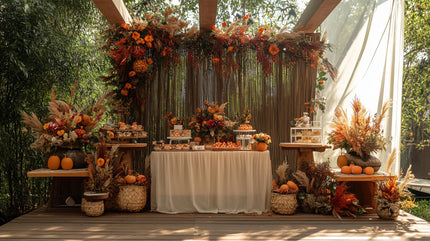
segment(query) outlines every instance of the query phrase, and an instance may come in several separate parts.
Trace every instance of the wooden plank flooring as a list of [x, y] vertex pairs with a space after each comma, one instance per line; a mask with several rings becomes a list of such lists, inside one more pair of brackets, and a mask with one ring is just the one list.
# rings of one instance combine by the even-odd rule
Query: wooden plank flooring
[[402, 213], [397, 221], [387, 221], [381, 220], [374, 214], [362, 215], [356, 219], [346, 218], [339, 220], [331, 216], [303, 214], [299, 213], [291, 216], [285, 216], [268, 213], [262, 215], [240, 214], [181, 214], [175, 215], [146, 212], [136, 213], [107, 212], [99, 217], [87, 217], [76, 208], [51, 209], [41, 208], [22, 216], [0, 227], [0, 240], [314, 240], [430, 240], [430, 223], [406, 213]]

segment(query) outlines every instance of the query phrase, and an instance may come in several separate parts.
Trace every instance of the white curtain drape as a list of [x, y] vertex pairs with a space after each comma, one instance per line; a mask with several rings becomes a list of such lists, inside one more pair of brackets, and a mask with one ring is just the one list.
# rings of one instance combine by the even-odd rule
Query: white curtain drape
[[[399, 153], [401, 129], [401, 109], [403, 54], [404, 10], [404, 0], [350, 0], [341, 2], [321, 25], [322, 31], [327, 31], [327, 39], [333, 47], [333, 52], [327, 52], [326, 57], [338, 70], [338, 80], [328, 80], [327, 87], [321, 94], [327, 98], [327, 107], [325, 113], [319, 113], [318, 117], [322, 122], [326, 132], [330, 131], [329, 126], [336, 108], [341, 106], [351, 114], [351, 102], [354, 97], [358, 97], [371, 115], [380, 112], [385, 101], [392, 99], [393, 105], [384, 123], [384, 133], [389, 140], [387, 150], [377, 154], [383, 163], [381, 170], [385, 170], [385, 162], [394, 147]], [[332, 157], [332, 166], [336, 166], [335, 158], [339, 151], [335, 153], [326, 152], [321, 158], [325, 160]], [[400, 161], [398, 154], [393, 172], [398, 174]]]

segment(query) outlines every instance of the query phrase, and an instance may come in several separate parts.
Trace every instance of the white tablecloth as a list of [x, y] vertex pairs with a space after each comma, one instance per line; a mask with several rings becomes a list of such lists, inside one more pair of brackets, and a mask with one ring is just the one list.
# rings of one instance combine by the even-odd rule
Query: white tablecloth
[[185, 152], [152, 151], [151, 156], [151, 210], [165, 213], [189, 213], [193, 212], [206, 213], [260, 213], [270, 211], [271, 180], [272, 176], [270, 155], [269, 151], [262, 152], [250, 151], [233, 151], [229, 152], [219, 151], [191, 151]]

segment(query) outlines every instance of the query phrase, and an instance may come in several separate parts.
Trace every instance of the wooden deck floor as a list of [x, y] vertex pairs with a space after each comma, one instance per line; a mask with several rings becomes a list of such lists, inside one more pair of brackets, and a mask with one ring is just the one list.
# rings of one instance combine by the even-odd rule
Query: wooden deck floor
[[239, 214], [235, 215], [223, 214], [186, 214], [172, 215], [146, 212], [140, 213], [130, 213], [108, 212], [99, 217], [86, 217], [78, 208], [52, 209], [41, 208], [28, 214], [22, 216], [0, 227], [0, 240], [138, 240], [314, 240], [430, 240], [430, 224], [423, 220], [403, 212], [397, 221], [382, 221], [374, 214], [363, 215], [356, 219], [347, 218], [339, 220], [331, 216], [300, 214], [289, 216], [275, 215], [271, 213], [260, 215]]

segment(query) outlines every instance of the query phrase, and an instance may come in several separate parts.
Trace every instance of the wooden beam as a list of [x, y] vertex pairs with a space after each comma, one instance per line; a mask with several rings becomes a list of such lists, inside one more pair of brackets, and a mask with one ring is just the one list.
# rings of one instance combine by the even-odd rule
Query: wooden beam
[[127, 9], [122, 0], [93, 0], [94, 3], [99, 9], [108, 21], [109, 23], [114, 24], [131, 23], [132, 19]]
[[313, 33], [321, 24], [333, 10], [340, 2], [342, 0], [311, 0], [304, 11], [299, 20], [295, 28], [295, 31], [302, 31], [306, 33]]
[[199, 16], [200, 30], [211, 30], [211, 27], [215, 25], [215, 21], [217, 13], [217, 0], [199, 0]]

